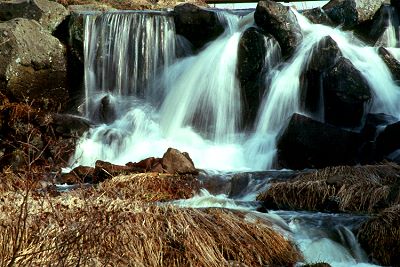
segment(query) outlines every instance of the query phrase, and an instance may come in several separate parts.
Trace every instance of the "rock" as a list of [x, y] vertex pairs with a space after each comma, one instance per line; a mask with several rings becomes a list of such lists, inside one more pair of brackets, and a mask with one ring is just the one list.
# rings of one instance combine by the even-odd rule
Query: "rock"
[[229, 197], [232, 198], [242, 196], [243, 193], [249, 184], [250, 182], [250, 178], [248, 174], [244, 173], [242, 174], [235, 174], [231, 179], [231, 188], [229, 193]]
[[62, 174], [58, 183], [65, 184], [71, 184], [90, 183], [93, 181], [93, 177], [95, 169], [93, 167], [83, 166], [78, 166], [68, 173]]
[[387, 49], [383, 47], [379, 47], [378, 52], [380, 56], [383, 60], [389, 69], [391, 73], [394, 80], [398, 81], [399, 84], [400, 82], [400, 63]]
[[282, 55], [286, 58], [292, 56], [295, 51], [296, 47], [299, 45], [303, 38], [301, 30], [296, 17], [290, 8], [278, 3], [268, 0], [263, 1], [259, 1], [255, 12], [254, 17], [256, 24], [265, 31], [275, 37], [279, 43], [282, 49]]
[[187, 153], [182, 153], [178, 150], [177, 149], [169, 148], [165, 153], [162, 158], [162, 163], [163, 169], [164, 169], [168, 172], [166, 173], [176, 174], [174, 173], [183, 174], [198, 174], [197, 170], [194, 166], [193, 162]]
[[[394, 18], [396, 16], [395, 8], [387, 4], [383, 4], [380, 8], [376, 13], [371, 23], [372, 25], [369, 27], [370, 31], [368, 36], [371, 41], [377, 46], [392, 47], [390, 46], [396, 47], [396, 44], [391, 44], [389, 40], [383, 35], [390, 25], [390, 23], [394, 23], [393, 27], [397, 29], [399, 25], [398, 20]], [[394, 33], [397, 37], [398, 37], [398, 33]]]
[[371, 91], [366, 80], [362, 75], [360, 71], [356, 69], [348, 59], [342, 57], [337, 62], [333, 68], [324, 76], [323, 84], [324, 90], [324, 98], [325, 122], [338, 126], [343, 127], [355, 128], [361, 125], [364, 114], [369, 108], [370, 101], [372, 97]]
[[334, 24], [332, 21], [324, 11], [322, 8], [318, 7], [316, 8], [308, 9], [303, 11], [301, 14], [306, 17], [309, 21], [315, 24], [321, 24], [329, 26], [333, 26]]
[[386, 0], [332, 0], [322, 7], [322, 8], [326, 13], [331, 20], [337, 25], [341, 25], [345, 29], [349, 29], [361, 23], [372, 19], [374, 15], [385, 1]]
[[95, 168], [94, 169], [92, 182], [95, 183], [101, 182], [116, 176], [124, 174], [136, 173], [140, 171], [133, 166], [125, 165], [126, 166], [120, 165], [116, 165], [105, 161], [97, 160], [95, 164]]
[[53, 125], [55, 131], [61, 135], [67, 137], [72, 137], [81, 136], [86, 132], [89, 130], [92, 125], [92, 123], [86, 119], [84, 118], [71, 115], [67, 114], [54, 114], [51, 116], [52, 120], [52, 127]]
[[216, 39], [220, 35], [224, 32], [224, 27], [223, 22], [220, 21], [216, 12], [209, 10], [204, 9], [192, 4], [187, 3], [185, 4], [179, 5], [174, 8], [174, 18], [176, 33], [182, 35], [192, 43], [194, 47], [197, 51], [203, 47], [207, 43]]
[[245, 123], [244, 127], [252, 128], [265, 90], [265, 78], [264, 74], [274, 67], [280, 60], [280, 48], [275, 38], [256, 27], [250, 27], [243, 33], [239, 42], [238, 51], [238, 59], [236, 72], [240, 83], [243, 102], [243, 120]]
[[364, 126], [361, 132], [365, 140], [371, 141], [375, 141], [379, 132], [383, 129], [386, 125], [391, 124], [397, 121], [397, 119], [393, 116], [381, 113], [377, 114], [373, 113], [368, 113], [370, 114], [367, 114]]
[[47, 32], [34, 20], [20, 19], [16, 19], [6, 22], [0, 23], [0, 91], [4, 93], [10, 100], [25, 103], [29, 103], [44, 110], [55, 111], [61, 111], [65, 109], [68, 100], [67, 79], [67, 64], [65, 56], [65, 48], [59, 41]]
[[397, 204], [372, 217], [362, 224], [358, 232], [357, 237], [362, 247], [367, 253], [367, 254], [381, 265], [386, 266], [399, 266], [400, 260], [400, 205]]
[[41, 24], [43, 28], [51, 32], [55, 31], [58, 26], [63, 22], [69, 13], [62, 5], [57, 3], [53, 1], [43, 0], [13, 0], [9, 1], [5, 0], [0, 0], [0, 21], [6, 21], [11, 20], [17, 18], [22, 18], [36, 20]]
[[357, 133], [348, 131], [326, 124], [314, 120], [299, 114], [294, 114], [290, 119], [288, 125], [280, 134], [277, 139], [277, 148], [278, 162], [281, 167], [292, 169], [317, 168], [346, 164], [347, 165], [355, 165], [358, 161], [358, 150], [361, 144], [361, 136]]
[[387, 126], [386, 127], [378, 136], [376, 140], [376, 144], [378, 153], [378, 155], [383, 156], [387, 155], [393, 152], [398, 149], [400, 149], [400, 122], [396, 122]]
[[147, 158], [136, 163], [127, 163], [126, 165], [130, 167], [134, 168], [141, 172], [153, 172], [164, 173], [165, 171], [162, 167], [161, 159], [159, 158], [149, 157], [151, 158]]
[[316, 46], [313, 49], [312, 54], [308, 61], [306, 69], [301, 76], [301, 91], [300, 96], [302, 108], [308, 113], [323, 120], [324, 114], [320, 114], [324, 105], [323, 100], [324, 93], [323, 82], [328, 71], [335, 65], [342, 54], [337, 44], [330, 36], [326, 36], [318, 42]]

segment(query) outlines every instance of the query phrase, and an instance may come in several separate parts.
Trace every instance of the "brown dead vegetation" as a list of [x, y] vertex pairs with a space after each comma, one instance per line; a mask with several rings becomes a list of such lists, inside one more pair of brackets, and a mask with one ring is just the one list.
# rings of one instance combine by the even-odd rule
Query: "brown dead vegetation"
[[293, 243], [272, 228], [270, 223], [251, 222], [245, 219], [247, 214], [220, 209], [210, 209], [200, 210], [147, 203], [136, 200], [141, 198], [131, 194], [134, 187], [139, 188], [142, 181], [126, 189], [121, 186], [133, 181], [128, 177], [118, 177], [100, 184], [98, 188], [89, 194], [85, 194], [83, 189], [53, 197], [41, 194], [34, 190], [36, 185], [25, 183], [26, 190], [0, 191], [0, 266], [133, 266], [227, 266], [232, 262], [242, 263], [251, 266], [289, 266], [302, 259]]
[[359, 241], [368, 254], [374, 259], [384, 266], [400, 266], [400, 205], [396, 205], [384, 210], [384, 211], [365, 222], [360, 228], [358, 236]]
[[279, 182], [272, 184], [269, 189], [259, 195], [258, 200], [263, 201], [267, 207], [309, 210], [322, 210], [348, 212], [361, 212], [374, 213], [392, 205], [400, 203], [399, 184], [400, 186], [400, 166], [393, 163], [384, 163], [386, 164], [349, 167], [350, 166], [330, 167], [305, 174], [301, 174], [291, 181]]

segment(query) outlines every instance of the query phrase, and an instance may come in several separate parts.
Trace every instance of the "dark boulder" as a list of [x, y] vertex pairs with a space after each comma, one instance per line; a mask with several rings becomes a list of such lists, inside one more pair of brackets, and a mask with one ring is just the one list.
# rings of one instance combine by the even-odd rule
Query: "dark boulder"
[[172, 148], [168, 148], [168, 149], [164, 154], [162, 158], [162, 166], [164, 170], [168, 173], [174, 174], [178, 173], [179, 174], [198, 174], [198, 170], [195, 167], [188, 153], [184, 152], [183, 153], [176, 149]]
[[323, 117], [324, 114], [320, 114], [323, 106], [323, 81], [328, 71], [335, 65], [342, 54], [337, 44], [330, 36], [326, 36], [316, 44], [308, 61], [306, 69], [301, 76], [301, 103], [302, 107], [307, 113], [311, 114], [315, 117]]
[[0, 21], [6, 21], [11, 20], [17, 18], [22, 18], [36, 20], [41, 24], [43, 28], [51, 32], [53, 32], [64, 20], [69, 13], [64, 6], [53, 1], [43, 0], [14, 0], [10, 1], [4, 0], [0, 0]]
[[374, 15], [385, 1], [386, 0], [332, 0], [322, 7], [331, 20], [337, 25], [341, 25], [345, 29], [350, 29], [355, 26], [361, 23], [372, 19]]
[[60, 178], [57, 182], [63, 184], [72, 184], [89, 183], [93, 181], [94, 168], [93, 167], [83, 166], [78, 166], [68, 173], [66, 173], [62, 174]]
[[67, 77], [67, 64], [65, 54], [65, 47], [54, 37], [47, 32], [34, 20], [20, 19], [16, 19], [6, 22], [0, 23], [0, 90], [12, 101], [29, 103], [44, 110], [55, 111], [61, 111], [65, 109], [68, 100]]
[[303, 11], [301, 14], [306, 17], [309, 21], [315, 24], [321, 24], [329, 26], [333, 26], [334, 24], [333, 22], [328, 16], [322, 8], [318, 7], [316, 8], [308, 9]]
[[238, 47], [238, 59], [236, 72], [241, 86], [241, 93], [244, 104], [243, 120], [246, 124], [245, 127], [252, 127], [256, 117], [264, 93], [265, 85], [265, 79], [264, 74], [266, 73], [280, 61], [280, 48], [275, 38], [256, 27], [249, 27], [242, 35]]
[[204, 9], [192, 4], [182, 4], [184, 5], [179, 5], [174, 8], [174, 18], [176, 33], [182, 35], [191, 42], [196, 50], [200, 49], [207, 43], [216, 39], [220, 35], [224, 32], [224, 24], [220, 21], [216, 12], [214, 11]]
[[314, 120], [299, 114], [295, 114], [291, 117], [287, 126], [279, 135], [277, 139], [277, 148], [278, 162], [281, 167], [293, 169], [316, 168], [320, 168], [328, 166], [343, 165], [355, 165], [358, 161], [358, 151], [360, 146], [361, 140], [360, 134], [348, 131], [326, 124]]
[[282, 54], [285, 58], [292, 56], [295, 51], [296, 47], [299, 45], [303, 38], [301, 30], [296, 17], [292, 10], [288, 7], [278, 3], [268, 0], [264, 1], [259, 1], [254, 15], [255, 21], [257, 25], [268, 33], [274, 36], [279, 43], [282, 49]]
[[334, 66], [325, 76], [323, 81], [324, 97], [325, 122], [338, 126], [344, 127], [355, 128], [361, 125], [364, 114], [369, 108], [369, 104], [372, 97], [370, 88], [366, 80], [362, 75], [360, 71], [356, 69], [348, 59], [341, 57]]
[[387, 126], [386, 127], [378, 136], [376, 140], [376, 144], [378, 153], [378, 155], [385, 156], [393, 152], [398, 149], [400, 149], [400, 122], [396, 122]]
[[400, 84], [400, 63], [387, 49], [383, 47], [379, 47], [378, 52], [380, 56], [383, 60], [389, 69], [392, 75], [393, 79], [399, 82]]

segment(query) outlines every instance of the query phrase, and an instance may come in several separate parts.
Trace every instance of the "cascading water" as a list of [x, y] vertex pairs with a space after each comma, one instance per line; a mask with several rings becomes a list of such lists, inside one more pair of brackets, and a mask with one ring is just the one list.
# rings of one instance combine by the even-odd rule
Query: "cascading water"
[[[279, 47], [273, 42], [266, 41], [266, 93], [260, 108], [254, 133], [240, 133], [239, 128], [241, 116], [240, 90], [236, 76], [237, 52], [241, 33], [252, 24], [252, 15], [241, 18], [234, 15], [220, 12], [220, 17], [226, 24], [225, 32], [196, 55], [180, 48], [179, 44], [185, 43], [181, 36], [176, 36], [172, 19], [167, 13], [155, 13], [126, 12], [86, 16], [85, 55], [86, 115], [99, 124], [82, 138], [78, 144], [72, 165], [92, 165], [99, 159], [122, 165], [130, 161], [138, 161], [151, 156], [161, 156], [170, 146], [188, 152], [198, 168], [223, 171], [244, 170], [264, 170], [273, 167], [276, 146], [275, 138], [293, 112], [302, 112], [299, 99], [301, 74], [306, 68], [316, 44], [328, 34], [336, 41], [344, 57], [348, 58], [367, 80], [374, 94], [372, 111], [386, 113], [398, 118], [400, 114], [400, 89], [394, 82], [387, 67], [373, 48], [367, 47], [348, 33], [322, 25], [310, 24], [301, 14], [296, 14], [305, 37], [290, 62], [279, 64]], [[275, 216], [275, 222], [296, 239], [308, 261], [326, 260], [334, 266], [350, 266], [367, 261], [354, 236], [348, 228], [339, 228], [336, 241], [324, 234], [315, 238], [315, 225], [292, 220], [294, 215], [304, 218], [302, 214], [281, 212], [265, 215], [255, 212], [254, 198], [268, 183], [251, 180], [245, 194], [234, 200], [222, 194], [214, 196], [205, 191], [191, 200], [177, 201], [176, 205], [196, 207], [216, 206], [245, 210], [256, 216]], [[315, 254], [317, 246], [327, 248], [322, 254]], [[323, 120], [323, 115], [314, 115], [317, 120]], [[333, 250], [336, 258], [327, 257]], [[187, 56], [177, 60], [176, 54]], [[333, 219], [336, 215], [326, 215]]]

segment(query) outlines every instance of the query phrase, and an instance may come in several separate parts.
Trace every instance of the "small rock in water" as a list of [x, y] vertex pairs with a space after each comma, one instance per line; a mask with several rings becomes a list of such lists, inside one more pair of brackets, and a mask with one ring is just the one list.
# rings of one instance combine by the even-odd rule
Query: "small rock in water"
[[173, 148], [169, 148], [165, 154], [163, 156], [162, 161], [162, 165], [165, 170], [169, 173], [188, 174], [198, 174], [198, 170], [194, 166], [193, 162], [187, 153], [182, 153], [178, 150]]

